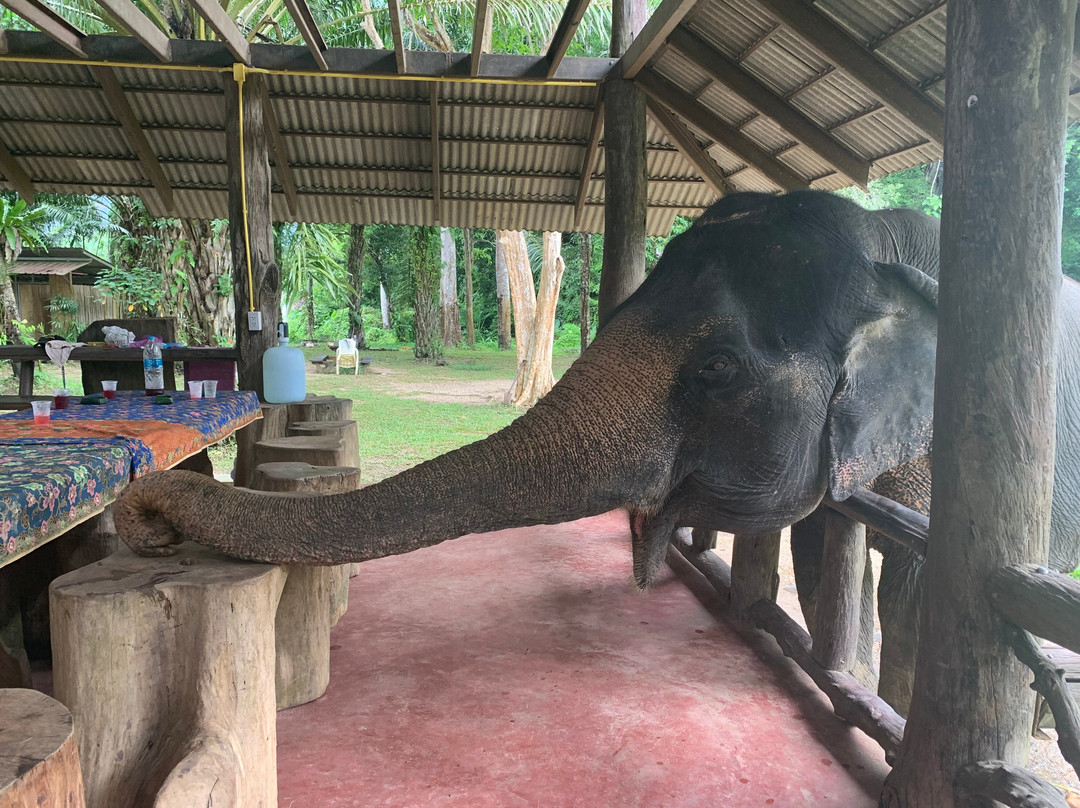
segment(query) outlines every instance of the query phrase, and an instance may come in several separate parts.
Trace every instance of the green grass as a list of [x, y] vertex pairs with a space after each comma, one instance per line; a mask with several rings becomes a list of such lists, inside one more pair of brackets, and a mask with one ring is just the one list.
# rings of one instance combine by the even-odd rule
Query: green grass
[[1080, 567], [1079, 567], [1069, 574], [1075, 579], [1080, 580]]

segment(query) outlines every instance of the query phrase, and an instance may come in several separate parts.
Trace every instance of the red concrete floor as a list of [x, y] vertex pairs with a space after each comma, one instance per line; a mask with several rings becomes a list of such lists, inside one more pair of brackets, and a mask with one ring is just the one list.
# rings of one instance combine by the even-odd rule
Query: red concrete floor
[[657, 808], [767, 806], [874, 806], [887, 769], [877, 745], [833, 716], [823, 696], [766, 640], [752, 645], [718, 619], [711, 592], [692, 569], [682, 580], [667, 569], [655, 590], [644, 596], [633, 587], [626, 515], [617, 513], [556, 527], [539, 527], [464, 538], [406, 555], [365, 563], [351, 585], [350, 609], [332, 634], [331, 679], [327, 693], [315, 702], [278, 713], [279, 808], [382, 806]]

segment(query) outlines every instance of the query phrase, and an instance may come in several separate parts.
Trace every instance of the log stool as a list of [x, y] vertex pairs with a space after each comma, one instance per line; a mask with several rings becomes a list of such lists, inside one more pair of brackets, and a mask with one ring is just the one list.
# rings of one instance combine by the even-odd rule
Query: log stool
[[[329, 682], [330, 629], [347, 610], [350, 564], [331, 566], [287, 565], [288, 575], [279, 606], [276, 622], [276, 651], [277, 707], [281, 709], [305, 703], [321, 696]], [[359, 487], [359, 470], [354, 468], [320, 467], [298, 462], [262, 463], [256, 470], [253, 488], [295, 495], [337, 494]]]
[[319, 466], [346, 466], [347, 447], [341, 437], [325, 436], [316, 437], [285, 437], [259, 441], [255, 445], [254, 456], [256, 467], [265, 463], [282, 462], [304, 462]]
[[288, 405], [263, 403], [261, 407], [262, 418], [252, 422], [236, 432], [237, 453], [233, 471], [234, 485], [242, 487], [250, 487], [255, 468], [258, 464], [254, 460], [255, 444], [262, 440], [285, 437], [288, 424]]
[[271, 808], [277, 805], [275, 696], [273, 666], [275, 613], [286, 575], [283, 567], [231, 560], [208, 548], [185, 542], [171, 557], [143, 558], [124, 548], [106, 559], [58, 578], [50, 588], [55, 691], [75, 717], [88, 807], [93, 808], [187, 808], [204, 805]]
[[286, 431], [289, 437], [336, 437], [343, 441], [345, 448], [345, 456], [343, 465], [356, 467], [360, 467], [359, 456], [357, 423], [353, 420], [337, 420], [333, 421], [298, 422], [290, 424]]
[[353, 403], [352, 399], [339, 398], [334, 396], [317, 396], [309, 394], [304, 401], [286, 405], [288, 409], [288, 422], [334, 421], [347, 420], [351, 419]]
[[85, 808], [85, 801], [79, 755], [71, 713], [59, 702], [37, 691], [26, 689], [2, 689], [0, 693], [0, 808]]

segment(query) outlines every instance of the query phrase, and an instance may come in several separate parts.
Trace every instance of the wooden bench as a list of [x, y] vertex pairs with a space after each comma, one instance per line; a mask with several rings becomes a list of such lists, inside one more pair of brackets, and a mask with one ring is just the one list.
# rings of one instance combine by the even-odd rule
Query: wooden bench
[[325, 369], [329, 369], [332, 363], [336, 363], [336, 359], [333, 355], [323, 354], [312, 358], [309, 360], [312, 364]]

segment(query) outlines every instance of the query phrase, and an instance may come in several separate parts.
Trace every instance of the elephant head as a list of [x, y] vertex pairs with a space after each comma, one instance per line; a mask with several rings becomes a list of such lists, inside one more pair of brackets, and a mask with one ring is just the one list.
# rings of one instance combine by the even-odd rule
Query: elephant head
[[522, 417], [498, 433], [359, 491], [322, 498], [281, 497], [231, 488], [190, 472], [164, 472], [144, 477], [126, 488], [114, 509], [119, 535], [140, 553], [167, 553], [172, 543], [189, 537], [238, 557], [285, 563], [344, 563], [404, 552], [473, 532], [567, 521], [621, 507], [630, 511], [635, 578], [642, 587], [652, 583], [674, 527], [689, 525], [744, 532], [779, 530], [811, 512], [827, 494], [839, 500], [886, 469], [927, 452], [931, 431], [934, 362], [937, 242], [935, 226], [916, 213], [874, 214], [824, 192], [797, 192], [782, 196], [738, 194], [717, 202], [690, 230], [673, 240], [644, 284], [614, 312], [595, 340], [546, 397]]

